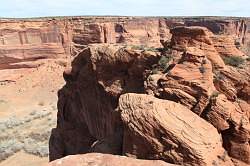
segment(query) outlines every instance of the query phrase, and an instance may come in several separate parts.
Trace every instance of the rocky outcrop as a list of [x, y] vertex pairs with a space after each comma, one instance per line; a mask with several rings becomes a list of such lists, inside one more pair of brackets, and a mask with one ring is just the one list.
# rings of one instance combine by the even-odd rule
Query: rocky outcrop
[[[150, 49], [119, 44], [107, 44], [77, 45], [72, 51], [74, 58], [71, 66], [64, 71], [64, 78], [67, 84], [58, 92], [58, 119], [57, 128], [53, 129], [50, 141], [50, 161], [72, 154], [95, 152], [123, 155], [144, 159], [157, 159], [176, 164], [193, 165], [233, 165], [228, 155], [249, 164], [249, 126], [249, 114], [248, 107], [249, 85], [248, 68], [246, 64], [242, 69], [226, 66], [220, 56], [230, 56], [229, 51], [238, 49], [232, 44], [230, 50], [218, 50], [212, 32], [202, 27], [179, 27], [170, 30], [173, 34], [170, 44], [164, 42], [165, 48], [160, 51], [156, 49]], [[129, 93], [142, 93], [141, 95]]]
[[213, 42], [211, 38], [213, 35], [208, 29], [201, 27], [178, 27], [170, 30], [171, 34], [173, 35], [171, 39], [171, 46], [172, 48], [180, 51], [184, 51], [189, 47], [195, 47], [203, 51], [206, 56], [212, 63], [216, 68], [222, 68], [224, 67], [224, 63], [222, 59], [215, 48], [213, 44]]
[[213, 37], [212, 38], [214, 45], [215, 48], [218, 53], [222, 56], [245, 56], [245, 54], [237, 48], [238, 47], [240, 46], [238, 46], [236, 48], [235, 42], [235, 38], [234, 40], [232, 36], [221, 35], [217, 35]]
[[200, 26], [208, 28], [211, 31], [215, 34], [218, 35], [224, 35], [231, 38], [233, 41], [233, 43], [237, 44], [237, 45], [245, 48], [249, 46], [247, 46], [248, 34], [248, 20], [244, 19], [230, 19], [232, 20], [225, 18], [226, 19], [210, 18], [205, 19], [199, 18], [195, 19], [186, 19], [185, 21], [185, 25], [188, 26]]
[[217, 90], [222, 93], [226, 95], [229, 100], [234, 101], [238, 98], [237, 97], [242, 99], [248, 102], [249, 103], [250, 92], [249, 89], [250, 75], [249, 73], [250, 69], [248, 65], [247, 66], [246, 64], [245, 69], [236, 69], [232, 67], [228, 67], [228, 69], [226, 70], [222, 70], [215, 72], [215, 75], [214, 84]]
[[56, 160], [47, 165], [48, 166], [70, 166], [74, 165], [89, 166], [94, 166], [92, 165], [99, 166], [103, 166], [105, 165], [112, 166], [156, 166], [154, 165], [161, 166], [176, 166], [173, 164], [169, 164], [162, 161], [152, 160], [141, 160], [130, 158], [123, 156], [118, 156], [106, 154], [90, 153], [89, 154], [79, 155], [74, 155], [65, 157], [61, 159]]
[[[139, 123], [138, 119], [129, 119], [137, 105], [127, 106], [133, 110], [126, 109], [125, 106], [133, 103], [120, 96], [125, 93], [144, 93], [144, 71], [150, 69], [153, 64], [157, 63], [159, 56], [159, 52], [155, 52], [139, 50], [134, 50], [129, 47], [125, 47], [113, 45], [91, 45], [81, 50], [72, 63], [72, 67], [65, 71], [64, 77], [67, 82], [63, 89], [59, 91], [58, 114], [58, 121], [57, 128], [52, 131], [52, 135], [50, 141], [50, 159], [54, 160], [67, 155], [92, 152], [98, 152], [116, 154], [125, 154], [144, 159], [160, 159], [171, 163], [193, 165], [208, 165], [212, 163], [231, 164], [223, 150], [219, 135], [215, 129], [210, 125], [193, 113], [187, 108], [176, 103], [169, 101], [160, 100], [153, 97], [145, 97], [137, 102], [142, 101], [153, 100], [148, 103], [157, 103], [154, 107], [159, 111], [159, 115], [155, 114], [144, 114], [140, 110], [136, 116], [154, 120], [165, 116], [168, 112], [160, 112], [166, 108], [172, 116], [171, 111], [178, 109], [178, 114], [169, 119], [172, 123], [173, 118], [188, 117], [192, 119], [192, 117], [197, 120], [184, 119], [180, 120], [187, 128], [182, 125], [176, 126], [160, 119], [150, 130], [151, 122], [148, 129], [140, 132], [147, 134], [144, 137], [138, 138], [134, 136], [135, 132], [128, 129], [130, 122], [136, 123], [137, 128], [143, 128], [147, 126], [143, 121]], [[200, 136], [206, 133], [204, 128], [207, 127], [209, 131], [214, 132], [212, 140], [208, 135]], [[141, 105], [137, 107], [143, 110], [147, 108], [153, 113], [150, 107], [146, 103]], [[186, 124], [192, 121], [192, 125], [201, 126], [197, 129]], [[181, 127], [187, 135], [182, 137]], [[158, 137], [157, 130], [162, 135], [165, 139]], [[224, 161], [220, 160], [216, 155], [224, 157]], [[195, 134], [201, 132], [198, 139]], [[197, 139], [195, 143], [188, 141]], [[215, 155], [207, 158], [210, 153]], [[149, 137], [157, 142], [152, 142]], [[143, 141], [138, 143], [138, 139]], [[161, 103], [165, 106], [160, 107]], [[208, 144], [215, 149], [207, 146]], [[202, 142], [200, 146], [199, 140]], [[189, 135], [190, 131], [193, 134]], [[120, 111], [116, 109], [119, 107]], [[164, 125], [161, 127], [157, 125]], [[150, 133], [151, 130], [155, 132]]]
[[199, 115], [201, 114], [206, 107], [209, 102], [209, 98], [215, 90], [213, 83], [212, 64], [206, 57], [203, 51], [194, 47], [187, 47], [186, 51], [179, 60], [178, 64], [174, 64], [166, 74], [159, 77], [150, 76], [151, 80], [157, 79], [153, 81], [158, 83], [153, 85], [149, 78], [147, 83], [146, 88], [148, 93], [152, 93], [158, 97], [164, 99], [175, 101], [180, 103], [192, 110]]
[[249, 149], [250, 149], [248, 142], [249, 142], [250, 134], [250, 125], [248, 116], [246, 111], [242, 110], [237, 102], [229, 102], [225, 96], [221, 94], [217, 96], [219, 97], [213, 97], [209, 106], [207, 109], [208, 111], [205, 116], [205, 120], [206, 119], [212, 124], [222, 133], [223, 137], [224, 146], [227, 150], [231, 156], [241, 160], [247, 163], [250, 163], [250, 153]]
[[[249, 164], [249, 147], [248, 143], [249, 139], [249, 105], [246, 103], [249, 102], [249, 70], [247, 63], [242, 67], [243, 69], [227, 66], [220, 68], [216, 67], [214, 63], [219, 64], [213, 59], [209, 58], [209, 53], [206, 48], [202, 47], [202, 43], [205, 41], [209, 41], [211, 45], [207, 47], [214, 48], [214, 52], [217, 57], [224, 56], [232, 56], [232, 50], [240, 51], [233, 45], [225, 47], [224, 50], [216, 48], [217, 47], [213, 37], [203, 34], [208, 31], [204, 28], [194, 27], [183, 27], [171, 30], [173, 33], [172, 41], [169, 49], [177, 49], [182, 55], [181, 57], [177, 56], [173, 52], [167, 55], [175, 59], [167, 65], [169, 66], [165, 73], [154, 73], [148, 77], [145, 87], [148, 93], [160, 98], [174, 101], [184, 105], [200, 116], [215, 126], [222, 135], [224, 148], [228, 151], [229, 155], [242, 161]], [[198, 33], [197, 37], [193, 37]]]
[[[147, 51], [127, 46], [117, 45], [112, 45], [94, 44], [80, 47], [74, 51], [76, 55], [71, 67], [64, 72], [64, 78], [67, 83], [59, 92], [58, 111], [58, 121], [57, 128], [53, 129], [50, 141], [50, 160], [54, 160], [68, 155], [81, 153], [96, 152], [115, 154], [121, 155], [125, 154], [129, 156], [145, 159], [158, 159], [172, 163], [190, 165], [210, 165], [216, 163], [222, 165], [232, 165], [231, 161], [222, 147], [222, 143], [216, 129], [223, 134], [223, 145], [232, 157], [235, 157], [247, 163], [248, 161], [241, 158], [233, 153], [230, 148], [235, 149], [233, 145], [227, 146], [225, 142], [236, 140], [230, 138], [235, 134], [231, 130], [232, 128], [227, 120], [222, 117], [218, 124], [215, 119], [221, 118], [217, 112], [210, 115], [213, 111], [217, 111], [216, 107], [211, 107], [212, 103], [212, 99], [217, 88], [214, 85], [212, 64], [201, 49], [194, 47], [187, 47], [185, 52], [181, 56], [174, 59], [165, 74], [158, 72], [156, 75], [151, 73], [150, 78], [145, 79], [145, 71], [151, 70], [153, 65], [157, 64], [162, 53], [157, 51]], [[145, 93], [154, 94], [154, 97], [149, 95], [125, 94], [126, 93]], [[207, 123], [194, 113], [198, 114], [212, 124], [214, 127]], [[220, 130], [221, 123], [226, 127]], [[239, 147], [244, 144], [238, 143], [235, 147]], [[248, 155], [248, 151], [241, 151]], [[155, 97], [165, 99], [165, 100], [156, 99]], [[210, 132], [209, 136], [207, 133], [208, 129]], [[179, 133], [180, 129], [184, 131]]]
[[121, 111], [121, 116], [124, 123], [123, 153], [129, 156], [135, 156], [139, 158], [155, 159], [159, 159], [173, 163], [184, 165], [233, 165], [222, 147], [221, 138], [217, 131], [214, 127], [180, 104], [170, 101], [158, 99], [149, 95], [129, 93], [121, 96], [119, 100], [119, 107]]
[[144, 52], [141, 50], [133, 50], [128, 47], [105, 45], [92, 45], [82, 50], [76, 57], [72, 64], [72, 68], [64, 73], [64, 77], [67, 83], [62, 90], [59, 91], [58, 111], [58, 121], [57, 128], [54, 130], [50, 140], [50, 159], [52, 160], [71, 154], [85, 153], [90, 151], [94, 151], [107, 153], [118, 154], [122, 154], [122, 136], [123, 132], [121, 122], [118, 114], [114, 111], [117, 106], [120, 94], [130, 92], [143, 92], [143, 72], [146, 68], [150, 68], [153, 63], [156, 63], [157, 53]]

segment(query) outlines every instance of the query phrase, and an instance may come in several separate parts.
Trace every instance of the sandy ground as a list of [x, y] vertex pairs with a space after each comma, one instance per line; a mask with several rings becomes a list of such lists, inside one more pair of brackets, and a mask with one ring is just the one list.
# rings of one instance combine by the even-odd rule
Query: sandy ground
[[51, 129], [56, 126], [56, 116], [57, 110], [56, 106], [57, 100], [57, 92], [65, 83], [62, 74], [65, 66], [59, 64], [52, 60], [47, 60], [44, 65], [37, 68], [8, 70], [0, 70], [0, 166], [30, 166], [28, 165], [38, 166], [48, 162], [48, 141]]
[[39, 166], [43, 165], [48, 162], [48, 158], [47, 157], [43, 157], [43, 158], [33, 155], [25, 153], [26, 152], [19, 152], [17, 153], [0, 163], [0, 166]]

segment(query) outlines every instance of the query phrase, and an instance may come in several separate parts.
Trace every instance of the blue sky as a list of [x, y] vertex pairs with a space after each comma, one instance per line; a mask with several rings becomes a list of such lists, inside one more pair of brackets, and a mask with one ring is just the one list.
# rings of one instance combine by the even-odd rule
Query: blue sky
[[121, 15], [148, 16], [214, 16], [250, 16], [249, 0], [0, 0], [0, 17], [27, 17], [50, 16], [61, 16], [84, 15]]

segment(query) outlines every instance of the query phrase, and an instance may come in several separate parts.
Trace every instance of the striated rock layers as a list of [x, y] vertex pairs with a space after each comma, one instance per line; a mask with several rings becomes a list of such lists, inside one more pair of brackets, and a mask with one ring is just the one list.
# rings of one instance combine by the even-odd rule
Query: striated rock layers
[[125, 94], [120, 97], [119, 102], [119, 107], [121, 110], [121, 116], [124, 123], [123, 152], [127, 155], [133, 155], [139, 158], [156, 159], [160, 159], [183, 165], [229, 165], [233, 165], [221, 145], [221, 138], [216, 129], [212, 126], [185, 107], [180, 104], [171, 101], [159, 99], [149, 95], [139, 94]]
[[[247, 61], [245, 64], [244, 69], [235, 68], [224, 65], [224, 61], [221, 61], [220, 57], [225, 55], [221, 53], [221, 50], [217, 50], [210, 32], [201, 27], [182, 27], [173, 29], [172, 28], [173, 36], [171, 44], [172, 48], [181, 51], [181, 57], [172, 55], [175, 62], [169, 66], [171, 66], [165, 73], [167, 74], [157, 74], [151, 75], [146, 87], [148, 92], [160, 98], [175, 101], [180, 103], [191, 109], [191, 110], [205, 119], [216, 127], [218, 131], [222, 134], [224, 147], [232, 157], [234, 157], [249, 164], [249, 134], [250, 130], [249, 115], [249, 93], [250, 81], [249, 72], [250, 70]], [[233, 48], [228, 48], [227, 52], [238, 49], [234, 46]]]
[[235, 49], [243, 55], [237, 55], [244, 59], [244, 55], [235, 45], [231, 45], [229, 49], [222, 50], [217, 48], [213, 33], [206, 28], [194, 26], [195, 27], [178, 27], [171, 29], [172, 37], [170, 43], [164, 42], [165, 49], [142, 49], [131, 46], [111, 44], [94, 44], [86, 46], [78, 46], [72, 50], [74, 58], [72, 65], [65, 70], [64, 77], [66, 84], [58, 93], [58, 117], [57, 127], [53, 129], [50, 141], [50, 160], [54, 160], [68, 155], [95, 152], [129, 156], [141, 159], [162, 160], [168, 163], [184, 165], [226, 165], [239, 165], [240, 162], [250, 164], [249, 136], [250, 132], [249, 100], [250, 92], [249, 62], [245, 61], [240, 68], [232, 67], [225, 64], [221, 57], [226, 56], [232, 56]]
[[[217, 43], [213, 45], [218, 52], [227, 55], [239, 55], [243, 54], [235, 49], [224, 48], [227, 47], [233, 48], [235, 44], [246, 53], [250, 52], [248, 48], [250, 44], [249, 35], [249, 20], [246, 18], [215, 18], [211, 17], [199, 18], [168, 18], [146, 17], [66, 17], [62, 18], [52, 18], [30, 19], [20, 19], [16, 20], [12, 19], [0, 19], [0, 70], [5, 69], [17, 68], [34, 67], [41, 64], [40, 59], [61, 58], [71, 57], [72, 46], [76, 44], [84, 45], [96, 43], [108, 43], [112, 44], [116, 43], [120, 43], [128, 45], [144, 45], [150, 47], [161, 47], [161, 41], [171, 40], [171, 36], [170, 29], [181, 25], [192, 26], [199, 26], [206, 27], [214, 33], [216, 33], [213, 40]], [[214, 48], [209, 48], [212, 54]]]

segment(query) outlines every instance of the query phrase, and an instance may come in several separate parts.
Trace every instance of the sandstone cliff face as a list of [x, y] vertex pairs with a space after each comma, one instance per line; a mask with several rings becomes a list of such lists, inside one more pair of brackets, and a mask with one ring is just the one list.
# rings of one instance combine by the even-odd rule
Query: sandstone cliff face
[[121, 43], [131, 45], [144, 45], [157, 47], [161, 46], [160, 40], [166, 40], [170, 38], [169, 29], [166, 24], [165, 19], [153, 18], [132, 18], [123, 17], [105, 18], [99, 17], [101, 18], [77, 18], [57, 20], [53, 19], [47, 20], [23, 20], [19, 21], [13, 20], [1, 20], [0, 29], [0, 53], [1, 65], [0, 69], [11, 68], [34, 67], [31, 62], [39, 59], [58, 58], [65, 58], [70, 55], [70, 51], [73, 44], [85, 44], [85, 45], [93, 43]]
[[245, 53], [249, 53], [248, 47], [250, 42], [249, 41], [248, 25], [249, 21], [246, 19], [239, 19], [207, 18], [201, 19], [193, 18], [154, 18], [132, 17], [75, 17], [69, 18], [50, 19], [36, 19], [10, 20], [6, 19], [0, 20], [0, 51], [1, 65], [0, 69], [12, 68], [34, 67], [38, 65], [32, 63], [38, 59], [59, 58], [70, 57], [72, 45], [77, 44], [106, 43], [121, 43], [129, 45], [144, 45], [152, 47], [160, 47], [161, 45], [160, 41], [163, 40], [165, 41], [171, 39], [170, 29], [180, 25], [193, 26], [193, 25], [206, 27], [218, 36], [224, 35], [223, 39], [214, 37], [217, 42], [214, 46], [227, 55], [229, 54], [242, 55], [238, 51], [234, 49], [226, 53], [223, 47], [226, 46], [232, 47], [236, 43]]
[[65, 50], [63, 46], [63, 41], [64, 39], [62, 35], [60, 27], [56, 23], [52, 21], [44, 22], [46, 21], [33, 21], [35, 22], [23, 21], [20, 22], [16, 21], [11, 22], [5, 21], [1, 21], [0, 26], [0, 69], [31, 67], [35, 67], [35, 63], [31, 63], [39, 59], [60, 58], [66, 58], [65, 54]]

